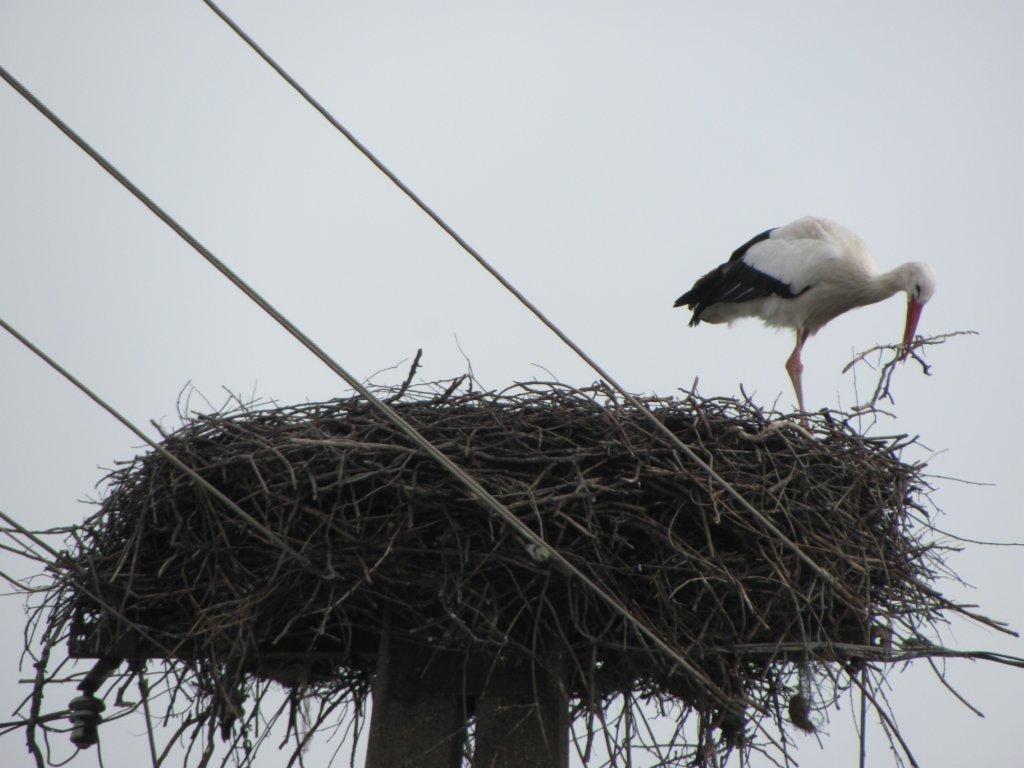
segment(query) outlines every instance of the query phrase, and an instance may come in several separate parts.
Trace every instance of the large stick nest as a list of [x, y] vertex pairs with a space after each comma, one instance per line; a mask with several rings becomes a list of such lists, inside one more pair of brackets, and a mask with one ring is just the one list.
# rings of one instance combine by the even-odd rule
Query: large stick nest
[[728, 744], [752, 743], [741, 713], [781, 720], [785, 711], [801, 722], [807, 691], [797, 691], [797, 671], [813, 662], [839, 689], [894, 637], [922, 636], [949, 606], [928, 585], [939, 563], [934, 549], [920, 540], [924, 483], [920, 466], [900, 461], [901, 438], [865, 438], [840, 414], [815, 415], [808, 431], [734, 399], [648, 398], [645, 405], [835, 581], [828, 582], [657, 433], [641, 414], [600, 387], [579, 390], [556, 384], [520, 385], [498, 393], [460, 390], [457, 382], [406, 391], [393, 404], [425, 436], [476, 478], [535, 532], [686, 659], [700, 676], [687, 672], [577, 578], [521, 538], [358, 397], [289, 407], [250, 406], [189, 419], [163, 442], [166, 448], [229, 496], [273, 535], [260, 531], [212, 498], [158, 453], [143, 454], [115, 471], [102, 508], [79, 529], [60, 584], [47, 604], [47, 637], [70, 637], [76, 655], [168, 656], [188, 670], [191, 703], [226, 729], [245, 709], [240, 703], [262, 681], [275, 680], [302, 694], [363, 702], [383, 631], [426, 649], [527, 665], [560, 651], [567, 660], [569, 692], [579, 717], [612, 716], [613, 702], [660, 701], [664, 711], [699, 715], [698, 760], [718, 735]]

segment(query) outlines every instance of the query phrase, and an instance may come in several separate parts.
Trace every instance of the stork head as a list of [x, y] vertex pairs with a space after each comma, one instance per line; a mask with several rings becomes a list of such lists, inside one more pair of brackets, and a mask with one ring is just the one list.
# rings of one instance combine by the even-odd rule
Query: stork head
[[906, 322], [903, 340], [903, 348], [901, 360], [905, 360], [909, 353], [923, 307], [930, 300], [934, 293], [936, 283], [934, 271], [926, 264], [918, 262], [909, 262], [900, 269], [902, 281], [902, 288], [907, 295], [908, 299]]

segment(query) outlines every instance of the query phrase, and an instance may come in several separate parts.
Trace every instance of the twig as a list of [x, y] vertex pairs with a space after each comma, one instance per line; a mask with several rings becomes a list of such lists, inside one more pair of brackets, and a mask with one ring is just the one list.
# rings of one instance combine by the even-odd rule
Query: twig
[[407, 391], [420, 364], [422, 353], [422, 348], [418, 349], [411, 365], [407, 376], [397, 392], [390, 397], [383, 401], [390, 404], [401, 399]]
[[[902, 344], [879, 344], [856, 355], [844, 367], [841, 372], [845, 374], [861, 362], [867, 363], [867, 358], [877, 353], [879, 364], [870, 366], [877, 371], [877, 380], [872, 396], [867, 402], [854, 408], [855, 412], [875, 409], [876, 405], [883, 400], [893, 401], [891, 390], [891, 380], [898, 364], [903, 360], [905, 352]], [[945, 343], [950, 338], [966, 335], [978, 335], [978, 331], [964, 330], [927, 337], [918, 336], [911, 343], [908, 353], [921, 367], [924, 375], [930, 375], [931, 368], [919, 353], [927, 347]], [[882, 359], [885, 353], [891, 353], [883, 364]]]

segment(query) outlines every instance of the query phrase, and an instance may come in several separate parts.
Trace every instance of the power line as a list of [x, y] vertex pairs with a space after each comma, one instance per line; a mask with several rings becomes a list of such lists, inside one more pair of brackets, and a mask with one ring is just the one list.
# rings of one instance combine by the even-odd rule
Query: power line
[[426, 203], [328, 110], [304, 88], [225, 12], [213, 0], [201, 0], [222, 20], [258, 55], [312, 106], [362, 154], [480, 265], [562, 341], [641, 413], [677, 448], [693, 461], [769, 531], [828, 583], [838, 588], [838, 583], [832, 574], [820, 566], [767, 517], [670, 430], [642, 403], [628, 391], [494, 267], [450, 225]]
[[[534, 545], [582, 582], [606, 603], [711, 692], [725, 702], [730, 700], [718, 686], [657, 634], [638, 619], [615, 597], [591, 579], [531, 529], [473, 478], [425, 438], [389, 405], [378, 398], [268, 302], [239, 276], [197, 240], [175, 220], [41, 102], [4, 68], [0, 65], [0, 77], [4, 80], [205, 259], [355, 390], [419, 447], [466, 486], [481, 503], [495, 512], [526, 540]], [[135, 428], [121, 415], [0, 318], [0, 325], [136, 434], [182, 468], [186, 466]], [[196, 475], [207, 488], [236, 512], [246, 513], [225, 496]]]
[[[218, 500], [261, 534], [267, 541], [304, 564], [306, 559], [272, 531], [254, 518], [218, 489], [172, 453], [150, 438], [123, 415], [72, 374], [3, 319], [0, 317], [0, 326], [57, 372], [71, 383], [152, 448], [211, 494]], [[54, 555], [54, 551], [47, 547], [47, 551]]]

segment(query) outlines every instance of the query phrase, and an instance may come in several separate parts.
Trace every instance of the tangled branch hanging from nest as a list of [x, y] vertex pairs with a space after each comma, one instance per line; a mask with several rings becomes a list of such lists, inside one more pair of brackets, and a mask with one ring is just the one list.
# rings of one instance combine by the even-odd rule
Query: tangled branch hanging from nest
[[[923, 466], [900, 461], [905, 438], [865, 438], [850, 425], [858, 416], [825, 411], [812, 417], [810, 432], [742, 400], [646, 397], [645, 404], [836, 580], [828, 584], [674, 453], [639, 414], [601, 386], [578, 390], [556, 383], [521, 384], [500, 392], [466, 391], [458, 380], [391, 391], [393, 403], [418, 430], [476, 477], [526, 524], [675, 648], [724, 695], [712, 695], [587, 589], [521, 541], [356, 397], [284, 408], [251, 406], [189, 419], [163, 443], [301, 556], [301, 563], [201, 492], [182, 472], [156, 454], [145, 454], [114, 471], [101, 509], [72, 532], [68, 556], [51, 564], [55, 579], [35, 617], [46, 651], [70, 640], [73, 655], [164, 658], [180, 733], [220, 731], [251, 754], [263, 741], [252, 741], [269, 681], [287, 687], [293, 708], [316, 702], [316, 725], [342, 704], [359, 714], [366, 699], [384, 629], [428, 650], [533, 663], [554, 648], [572, 659], [567, 682], [578, 726], [587, 744], [602, 729], [617, 729], [618, 746], [606, 760], [615, 765], [630, 748], [646, 746], [677, 761], [703, 762], [718, 749], [785, 749], [785, 712], [801, 728], [809, 727], [806, 669], [814, 663], [826, 706], [854, 683], [872, 688], [884, 663], [943, 651], [923, 641], [951, 611], [965, 612], [928, 586], [942, 567], [941, 549], [926, 540]], [[674, 744], [652, 746], [642, 725], [652, 706], [679, 723]], [[290, 727], [298, 755], [312, 731]], [[781, 735], [776, 740], [764, 726], [774, 720]]]

